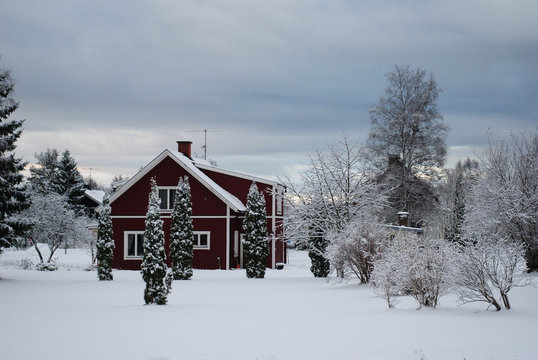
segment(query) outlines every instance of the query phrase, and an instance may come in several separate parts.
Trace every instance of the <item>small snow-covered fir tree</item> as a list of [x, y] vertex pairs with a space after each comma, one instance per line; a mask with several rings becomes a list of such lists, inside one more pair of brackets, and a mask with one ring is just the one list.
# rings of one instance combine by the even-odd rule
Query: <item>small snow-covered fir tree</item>
[[254, 181], [250, 188], [247, 200], [245, 219], [243, 223], [243, 230], [245, 234], [243, 242], [243, 248], [246, 272], [248, 278], [264, 278], [266, 266], [266, 261], [268, 254], [266, 211], [266, 204], [263, 194], [259, 192], [256, 184]]
[[141, 267], [141, 273], [146, 285], [144, 292], [144, 299], [146, 304], [154, 304], [163, 305], [167, 303], [167, 297], [170, 292], [173, 278], [170, 270], [169, 272], [165, 262], [166, 258], [164, 244], [163, 222], [160, 218], [159, 209], [160, 200], [155, 179], [151, 178], [151, 190], [149, 196], [148, 210], [146, 216], [144, 238], [144, 248], [143, 261]]
[[111, 265], [110, 264], [113, 258], [114, 245], [111, 215], [111, 209], [108, 197], [103, 200], [103, 202], [100, 214], [99, 212], [98, 239], [96, 244], [97, 252], [98, 269], [97, 271], [99, 280], [113, 280]]
[[14, 87], [14, 82], [9, 71], [0, 68], [0, 254], [3, 248], [11, 246], [14, 242], [16, 238], [20, 236], [29, 228], [29, 224], [21, 218], [15, 219], [14, 215], [26, 209], [30, 206], [23, 182], [23, 178], [22, 171], [26, 165], [21, 158], [16, 158], [13, 152], [16, 147], [15, 143], [22, 133], [22, 127], [24, 120], [16, 120], [6, 121], [9, 117], [18, 107], [19, 103], [11, 97]]
[[463, 243], [462, 234], [462, 227], [464, 222], [465, 212], [465, 199], [464, 176], [463, 170], [461, 162], [458, 162], [456, 169], [456, 174], [454, 196], [454, 203], [453, 207], [451, 223], [446, 234], [445, 238], [450, 241], [454, 242]]
[[191, 278], [193, 274], [192, 268], [193, 250], [193, 227], [191, 215], [192, 214], [191, 191], [187, 176], [185, 179], [180, 179], [174, 200], [174, 207], [171, 216], [170, 253], [173, 275], [175, 280], [186, 280]]
[[58, 161], [58, 168], [54, 173], [51, 180], [51, 188], [56, 192], [67, 197], [70, 205], [78, 214], [82, 209], [81, 201], [84, 195], [85, 190], [84, 187], [85, 186], [84, 181], [77, 168], [77, 164], [71, 155], [68, 149], [63, 152], [61, 159]]
[[315, 227], [310, 230], [310, 237], [308, 241], [309, 251], [309, 256], [311, 260], [311, 265], [310, 269], [315, 277], [327, 277], [330, 272], [330, 266], [331, 264], [327, 252], [327, 248], [329, 245], [329, 241], [321, 230], [321, 229]]

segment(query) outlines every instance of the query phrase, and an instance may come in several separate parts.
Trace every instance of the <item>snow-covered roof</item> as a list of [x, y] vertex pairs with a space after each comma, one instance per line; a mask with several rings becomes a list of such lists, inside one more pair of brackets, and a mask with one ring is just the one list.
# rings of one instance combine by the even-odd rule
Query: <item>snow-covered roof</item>
[[213, 171], [224, 174], [257, 182], [258, 183], [268, 184], [273, 186], [280, 185], [276, 181], [258, 177], [238, 172], [222, 168], [212, 165], [209, 161], [201, 159], [196, 158], [192, 160], [192, 161], [197, 168]]
[[133, 177], [129, 180], [111, 196], [110, 201], [111, 204], [133, 185], [137, 182], [164, 159], [168, 156], [175, 161], [187, 171], [192, 176], [207, 188], [234, 211], [239, 212], [247, 211], [245, 205], [236, 197], [227, 191], [211, 179], [198, 168], [194, 164], [192, 160], [178, 152], [173, 152], [167, 149], [166, 149]]
[[89, 197], [91, 199], [100, 204], [101, 204], [105, 196], [105, 191], [99, 190], [85, 190], [85, 195]]

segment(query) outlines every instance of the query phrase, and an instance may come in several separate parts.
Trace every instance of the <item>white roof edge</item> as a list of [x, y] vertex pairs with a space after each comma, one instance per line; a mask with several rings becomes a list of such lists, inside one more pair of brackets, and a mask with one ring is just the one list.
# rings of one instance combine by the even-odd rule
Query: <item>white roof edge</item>
[[[106, 196], [106, 192], [102, 190], [90, 190], [86, 189], [85, 191], [85, 195], [86, 195], [93, 200], [99, 203], [100, 204], [102, 203], [105, 196]], [[97, 197], [95, 192], [97, 192], [102, 193], [100, 197]]]
[[166, 149], [136, 174], [136, 175], [130, 179], [110, 197], [110, 205], [134, 184], [140, 180], [144, 176], [162, 161], [166, 156], [170, 156], [174, 160], [181, 166], [191, 175], [206, 187], [233, 210], [237, 212], [246, 210], [245, 205], [236, 197], [228, 192], [213, 181], [209, 177], [196, 167], [190, 159], [181, 154], [176, 154], [167, 149]]
[[193, 160], [194, 165], [198, 168], [216, 172], [249, 180], [255, 181], [255, 182], [267, 184], [275, 186], [279, 185], [284, 186], [276, 181], [258, 177], [226, 169], [220, 168], [215, 166], [209, 165]]

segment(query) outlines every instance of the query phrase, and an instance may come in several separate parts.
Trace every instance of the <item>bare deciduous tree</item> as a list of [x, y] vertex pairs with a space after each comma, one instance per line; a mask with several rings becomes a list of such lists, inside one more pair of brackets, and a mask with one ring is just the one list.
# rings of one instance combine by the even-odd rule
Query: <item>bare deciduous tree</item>
[[[379, 191], [378, 186], [372, 179], [372, 172], [365, 163], [366, 155], [366, 150], [357, 143], [352, 143], [345, 136], [334, 144], [329, 145], [327, 151], [318, 150], [310, 155], [310, 164], [302, 174], [302, 184], [298, 185], [287, 180], [288, 191], [287, 196], [288, 214], [285, 224], [285, 230], [287, 238], [308, 246], [311, 252], [322, 259], [328, 259], [327, 249], [328, 241], [328, 234], [341, 232], [351, 220], [355, 219], [360, 214], [365, 212], [374, 214], [386, 205], [386, 197]], [[341, 264], [337, 262], [332, 265], [340, 271]]]
[[446, 139], [448, 128], [443, 122], [442, 117], [438, 110], [437, 102], [440, 91], [432, 74], [428, 77], [425, 71], [419, 68], [415, 70], [407, 66], [400, 66], [396, 65], [393, 71], [387, 74], [389, 85], [385, 90], [385, 96], [380, 98], [378, 104], [370, 110], [371, 126], [368, 142], [369, 147], [373, 155], [374, 162], [379, 169], [386, 169], [389, 157], [397, 157], [401, 166], [399, 177], [400, 186], [394, 188], [397, 193], [396, 201], [392, 205], [395, 212], [403, 210], [416, 214], [420, 213], [420, 206], [424, 204], [414, 203], [412, 197], [414, 189], [415, 176], [424, 174], [431, 176], [435, 168], [444, 164], [446, 153]]
[[519, 242], [525, 245], [525, 258], [529, 272], [538, 270], [538, 130], [516, 134], [512, 134], [510, 142], [500, 141], [490, 137], [489, 145], [480, 163], [480, 175], [472, 189], [471, 198], [468, 203], [465, 223], [466, 231], [476, 239], [487, 238], [494, 236]]

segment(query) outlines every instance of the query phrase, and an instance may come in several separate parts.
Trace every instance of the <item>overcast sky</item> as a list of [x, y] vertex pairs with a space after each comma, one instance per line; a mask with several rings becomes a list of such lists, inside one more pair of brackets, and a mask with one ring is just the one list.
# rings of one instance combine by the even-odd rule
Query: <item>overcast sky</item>
[[223, 167], [266, 177], [291, 175], [307, 163], [306, 154], [331, 142], [343, 133], [353, 138], [366, 139], [370, 126], [368, 109], [376, 103], [387, 85], [385, 76], [396, 64], [420, 67], [434, 75], [442, 92], [439, 101], [440, 110], [451, 129], [448, 137], [449, 163], [472, 154], [486, 144], [488, 128], [499, 137], [507, 137], [510, 130], [532, 129], [538, 125], [538, 4], [537, 0], [370, 1], [348, 0], [217, 1], [156, 1], [0, 0], [0, 67], [11, 69], [16, 81], [16, 96], [21, 106], [12, 118], [26, 118], [24, 133], [18, 143], [17, 154], [35, 162], [34, 153], [50, 148], [71, 150], [85, 177], [89, 174], [107, 186], [114, 174], [132, 175], [166, 148], [176, 149], [176, 140], [193, 140], [193, 152], [202, 155], [203, 132], [188, 132], [208, 128], [208, 156]]

